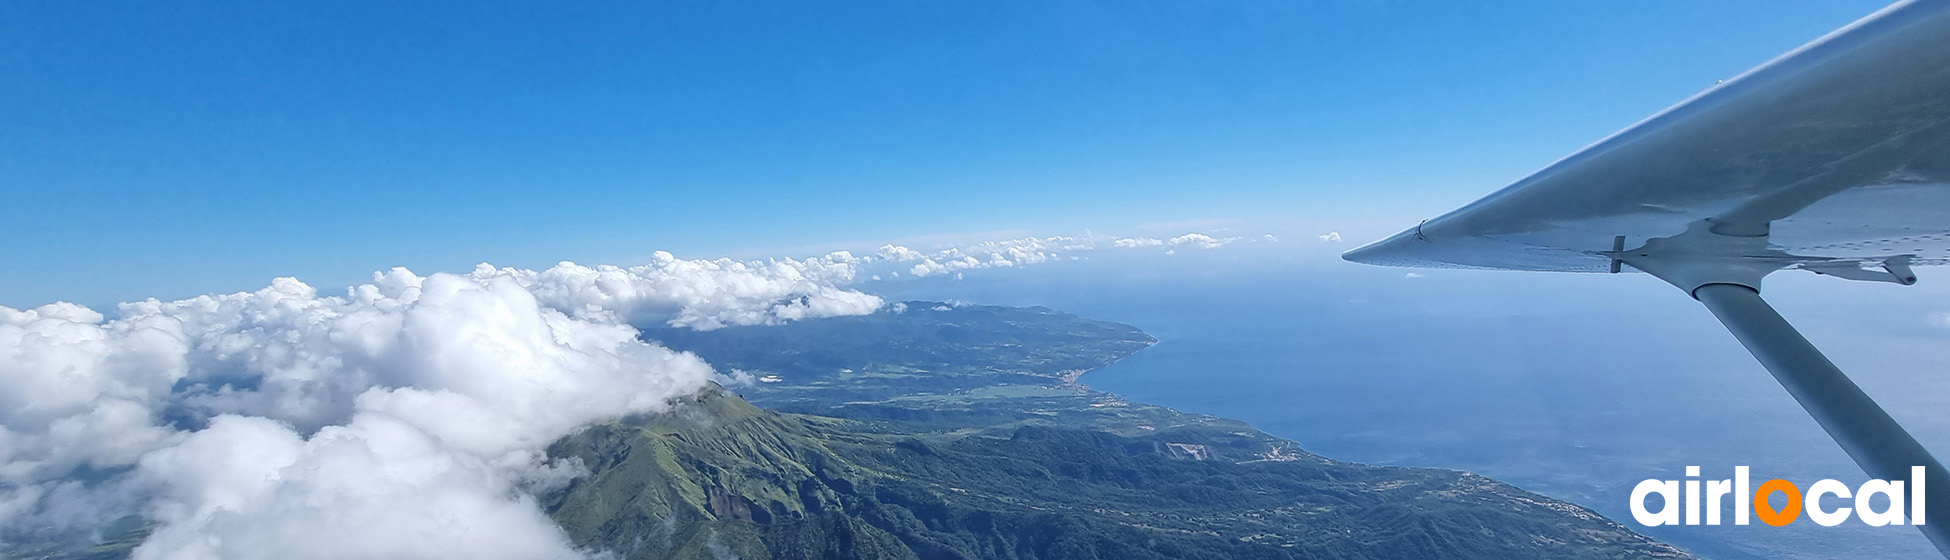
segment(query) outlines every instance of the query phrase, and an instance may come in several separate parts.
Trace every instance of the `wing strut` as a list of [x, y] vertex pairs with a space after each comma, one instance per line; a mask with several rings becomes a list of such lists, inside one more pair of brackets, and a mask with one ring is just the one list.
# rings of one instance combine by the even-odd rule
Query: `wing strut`
[[1874, 478], [1905, 481], [1905, 489], [1914, 488], [1917, 481], [1911, 480], [1911, 466], [1922, 466], [1925, 471], [1925, 512], [1923, 520], [1910, 519], [1946, 557], [1950, 557], [1950, 472], [1864, 392], [1765, 301], [1753, 287], [1730, 283], [1711, 283], [1697, 287], [1693, 293], [1766, 368], [1865, 472]]

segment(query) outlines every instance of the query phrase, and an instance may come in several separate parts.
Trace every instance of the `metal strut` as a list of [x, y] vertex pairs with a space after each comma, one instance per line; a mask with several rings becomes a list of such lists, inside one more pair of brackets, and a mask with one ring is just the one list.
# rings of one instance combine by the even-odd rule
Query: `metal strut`
[[1912, 520], [1941, 553], [1950, 559], [1950, 473], [1904, 429], [1750, 287], [1727, 283], [1708, 283], [1693, 290], [1693, 296], [1706, 306], [1787, 390], [1860, 467], [1875, 479], [1905, 481], [1906, 488], [1914, 488], [1917, 482], [1909, 480], [1912, 466], [1922, 466], [1925, 471], [1925, 515], [1922, 523]]

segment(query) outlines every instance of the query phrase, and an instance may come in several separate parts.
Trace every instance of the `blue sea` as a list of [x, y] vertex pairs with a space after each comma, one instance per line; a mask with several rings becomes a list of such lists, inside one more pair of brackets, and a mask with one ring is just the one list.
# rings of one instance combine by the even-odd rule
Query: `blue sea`
[[[1101, 257], [1012, 270], [973, 271], [964, 276], [872, 283], [866, 288], [893, 299], [958, 300], [983, 304], [1034, 305], [1139, 326], [1162, 342], [1132, 358], [1083, 377], [1083, 383], [1142, 402], [1239, 419], [1335, 460], [1468, 470], [1590, 508], [1635, 529], [1708, 558], [1935, 558], [1935, 551], [1910, 527], [1871, 528], [1854, 521], [1832, 529], [1804, 520], [1791, 526], [1643, 527], [1631, 519], [1628, 501], [1632, 486], [1647, 478], [1680, 479], [1686, 465], [1700, 465], [1706, 478], [1731, 478], [1734, 465], [1751, 466], [1757, 481], [1783, 477], [1801, 485], [1832, 477], [1854, 486], [1867, 478], [1707, 312], [1681, 292], [1646, 276], [1402, 270], [1352, 265], [1333, 257], [1345, 245], [1290, 245], [1138, 257]], [[1932, 450], [1950, 452], [1950, 301], [1945, 288], [1861, 284], [1788, 271], [1768, 280], [1767, 296]]]

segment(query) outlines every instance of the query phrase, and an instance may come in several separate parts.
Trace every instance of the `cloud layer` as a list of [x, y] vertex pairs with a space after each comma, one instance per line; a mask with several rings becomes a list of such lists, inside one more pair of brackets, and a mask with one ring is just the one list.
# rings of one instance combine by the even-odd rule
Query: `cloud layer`
[[903, 272], [919, 278], [974, 269], [1005, 268], [1039, 264], [1075, 257], [1076, 253], [1115, 249], [1160, 249], [1168, 255], [1178, 248], [1214, 249], [1243, 240], [1239, 237], [1219, 238], [1200, 233], [1189, 233], [1176, 237], [1164, 238], [1085, 236], [1026, 237], [1018, 239], [987, 242], [926, 253], [898, 245], [884, 245], [874, 255], [861, 259], [863, 263], [892, 263], [905, 265], [904, 269], [896, 268], [894, 275]]
[[135, 510], [159, 525], [135, 555], [139, 558], [546, 558], [579, 556], [533, 504], [528, 491], [575, 475], [578, 466], [549, 463], [540, 449], [587, 423], [661, 409], [669, 398], [700, 389], [715, 373], [701, 360], [640, 341], [629, 320], [656, 320], [697, 328], [768, 324], [789, 320], [873, 312], [882, 302], [873, 296], [835, 286], [851, 278], [850, 264], [816, 259], [751, 263], [679, 260], [660, 252], [651, 264], [628, 268], [561, 265], [541, 271], [480, 267], [471, 274], [421, 276], [396, 268], [338, 297], [320, 297], [312, 287], [286, 277], [257, 292], [122, 304], [115, 320], [71, 303], [22, 310], [0, 307], [0, 527], [90, 527]]
[[872, 313], [884, 306], [881, 298], [845, 287], [877, 274], [922, 276], [1077, 259], [1074, 253], [1110, 249], [1213, 249], [1241, 240], [1191, 234], [1171, 238], [1061, 237], [1015, 239], [925, 252], [891, 244], [862, 257], [844, 251], [807, 259], [685, 260], [659, 251], [643, 266], [586, 266], [565, 262], [541, 271], [481, 265], [469, 273], [420, 276], [402, 268], [374, 274], [373, 281], [330, 297], [295, 279], [279, 278], [259, 291], [120, 304], [114, 318], [64, 302], [23, 310], [0, 306], [0, 551], [8, 539], [92, 530], [124, 515], [139, 514], [155, 528], [134, 554], [138, 559], [469, 558], [583, 558], [535, 504], [532, 496], [583, 474], [581, 465], [549, 460], [544, 446], [592, 422], [654, 411], [720, 377], [703, 360], [641, 341], [634, 325], [661, 323], [703, 330]]

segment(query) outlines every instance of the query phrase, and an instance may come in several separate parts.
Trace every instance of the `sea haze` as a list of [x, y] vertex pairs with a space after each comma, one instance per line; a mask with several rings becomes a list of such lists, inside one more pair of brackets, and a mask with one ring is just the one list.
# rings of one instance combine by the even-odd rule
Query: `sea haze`
[[[1138, 401], [1240, 419], [1331, 458], [1382, 464], [1441, 467], [1474, 471], [1589, 507], [1643, 532], [1712, 558], [1928, 557], [1928, 542], [1912, 528], [1870, 528], [1856, 521], [1829, 529], [1804, 520], [1789, 527], [1749, 526], [1643, 528], [1629, 515], [1628, 493], [1643, 478], [1680, 479], [1686, 465], [1700, 465], [1707, 478], [1729, 478], [1735, 465], [1749, 465], [1758, 479], [1785, 478], [1802, 485], [1828, 477], [1855, 485], [1866, 478], [1710, 315], [1682, 293], [1645, 275], [1587, 275], [1386, 269], [1347, 264], [1334, 257], [1346, 245], [1306, 240], [1231, 251], [1186, 253], [1142, 261], [1111, 256], [1020, 270], [869, 284], [864, 288], [897, 299], [958, 299], [979, 303], [1037, 305], [1138, 326], [1162, 341], [1135, 357], [1084, 377], [1082, 382]], [[1788, 271], [1769, 279], [1767, 293], [1777, 306], [1932, 450], [1950, 450], [1950, 377], [1948, 292], [1926, 269], [1923, 284], [1915, 287], [1849, 282]]]

